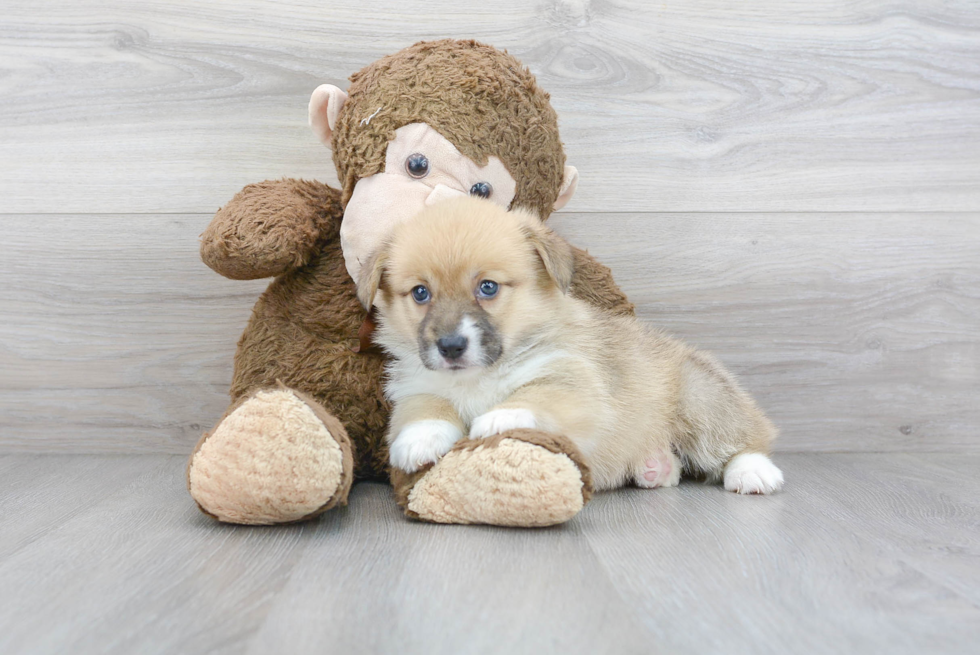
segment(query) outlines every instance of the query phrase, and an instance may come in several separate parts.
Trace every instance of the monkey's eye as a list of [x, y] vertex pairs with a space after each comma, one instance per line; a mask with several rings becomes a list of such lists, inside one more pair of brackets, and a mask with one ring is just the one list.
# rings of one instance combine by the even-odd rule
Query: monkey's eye
[[482, 298], [492, 298], [497, 295], [499, 289], [499, 285], [497, 282], [490, 280], [484, 280], [480, 282], [477, 295]]
[[412, 296], [417, 304], [425, 304], [429, 301], [431, 296], [429, 290], [423, 285], [416, 285], [411, 291]]
[[429, 173], [429, 162], [426, 156], [420, 153], [415, 153], [406, 158], [406, 169], [409, 175], [415, 178], [423, 178]]
[[486, 182], [478, 182], [473, 185], [470, 190], [470, 195], [486, 198], [490, 197], [492, 193], [492, 186]]

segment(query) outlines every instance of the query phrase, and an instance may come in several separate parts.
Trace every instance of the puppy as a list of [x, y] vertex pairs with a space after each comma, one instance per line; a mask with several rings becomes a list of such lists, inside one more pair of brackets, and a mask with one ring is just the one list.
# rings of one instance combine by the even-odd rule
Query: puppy
[[463, 435], [479, 439], [523, 427], [561, 434], [572, 440], [584, 455], [597, 489], [611, 489], [631, 483], [647, 488], [676, 486], [682, 471], [713, 480], [723, 479], [725, 488], [738, 493], [771, 493], [782, 487], [783, 475], [767, 455], [777, 431], [735, 380], [714, 358], [628, 318], [606, 315], [568, 294], [574, 270], [570, 247], [535, 216], [518, 210], [510, 212], [481, 199], [462, 198], [433, 205], [403, 224], [365, 267], [358, 293], [365, 306], [376, 305], [380, 315], [375, 340], [392, 355], [385, 392], [394, 405], [388, 437], [391, 465], [409, 472], [440, 459]]

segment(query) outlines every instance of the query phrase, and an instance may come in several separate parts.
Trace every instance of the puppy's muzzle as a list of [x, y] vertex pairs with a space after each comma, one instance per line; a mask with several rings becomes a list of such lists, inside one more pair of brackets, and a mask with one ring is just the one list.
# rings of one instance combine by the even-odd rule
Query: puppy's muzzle
[[457, 361], [465, 354], [469, 341], [467, 337], [459, 334], [453, 334], [451, 335], [439, 338], [436, 342], [437, 349], [441, 356], [451, 363]]
[[460, 308], [449, 306], [442, 308], [433, 305], [419, 327], [418, 346], [423, 365], [430, 370], [458, 370], [491, 366], [501, 354], [502, 348], [499, 337], [485, 312], [480, 309], [467, 306]]

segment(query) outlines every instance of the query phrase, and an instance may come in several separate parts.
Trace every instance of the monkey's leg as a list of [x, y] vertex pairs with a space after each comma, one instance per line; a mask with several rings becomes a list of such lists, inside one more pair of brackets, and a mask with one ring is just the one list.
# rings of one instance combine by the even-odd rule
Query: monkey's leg
[[232, 406], [213, 430], [202, 437], [190, 458], [187, 470], [188, 487], [192, 496], [203, 512], [223, 522], [261, 525], [291, 522], [311, 518], [335, 506], [346, 504], [353, 477], [353, 452], [346, 431], [340, 422], [309, 396], [284, 386], [257, 390]]
[[561, 436], [533, 430], [520, 429], [483, 439], [462, 439], [435, 466], [410, 474], [393, 469], [391, 475], [397, 501], [410, 517], [438, 523], [482, 524], [522, 527], [548, 526], [565, 522], [577, 514], [591, 497], [592, 489], [591, 475], [579, 451], [569, 440]]

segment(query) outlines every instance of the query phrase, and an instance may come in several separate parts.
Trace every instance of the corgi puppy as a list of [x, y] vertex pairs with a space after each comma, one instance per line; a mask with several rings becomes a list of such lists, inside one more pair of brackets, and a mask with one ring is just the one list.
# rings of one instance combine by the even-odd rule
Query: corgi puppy
[[374, 340], [391, 354], [385, 393], [394, 404], [388, 437], [391, 465], [410, 473], [441, 458], [461, 437], [484, 438], [522, 427], [556, 433], [571, 439], [584, 455], [597, 490], [632, 484], [647, 488], [676, 486], [682, 471], [722, 483], [728, 490], [744, 494], [777, 492], [784, 478], [768, 455], [777, 430], [727, 370], [714, 358], [646, 326], [635, 319], [607, 315], [569, 294], [574, 269], [571, 248], [531, 213], [507, 210], [480, 199], [464, 197], [435, 204], [397, 227], [388, 242], [367, 263], [358, 292], [363, 305], [378, 307], [379, 323]]

